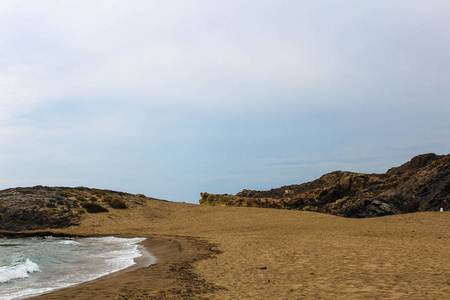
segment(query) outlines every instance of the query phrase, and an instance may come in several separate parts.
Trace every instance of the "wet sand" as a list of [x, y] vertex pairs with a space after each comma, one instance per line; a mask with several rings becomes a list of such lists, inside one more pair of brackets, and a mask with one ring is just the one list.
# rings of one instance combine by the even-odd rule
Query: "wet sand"
[[116, 210], [102, 214], [86, 214], [80, 226], [57, 231], [61, 233], [89, 235], [113, 235], [123, 237], [147, 237], [143, 244], [157, 259], [156, 264], [131, 270], [98, 280], [37, 297], [36, 299], [274, 299], [450, 299], [450, 214], [436, 212], [418, 213], [368, 219], [348, 219], [310, 212], [236, 207], [212, 207], [150, 200], [146, 205], [126, 210]]

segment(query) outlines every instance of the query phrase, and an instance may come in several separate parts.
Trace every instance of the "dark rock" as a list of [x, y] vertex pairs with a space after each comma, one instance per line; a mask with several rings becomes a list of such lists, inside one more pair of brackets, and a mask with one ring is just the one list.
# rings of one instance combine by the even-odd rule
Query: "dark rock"
[[[0, 230], [13, 231], [20, 231], [68, 227], [79, 223], [81, 217], [86, 211], [93, 212], [108, 211], [107, 207], [124, 209], [145, 203], [150, 198], [119, 192], [85, 188], [50, 187], [38, 186], [26, 188], [15, 188], [0, 191]], [[98, 203], [93, 204], [85, 201], [99, 194]], [[87, 209], [83, 208], [81, 204], [88, 205]], [[111, 206], [111, 199], [115, 200]]]
[[408, 162], [398, 167], [395, 167], [390, 169], [385, 173], [390, 174], [401, 174], [407, 172], [413, 171], [424, 167], [435, 161], [444, 157], [443, 155], [437, 155], [433, 153], [429, 153], [427, 154], [419, 155], [413, 158]]
[[360, 218], [373, 217], [391, 215], [399, 214], [403, 213], [392, 203], [396, 202], [391, 197], [387, 196], [379, 196], [381, 197], [372, 198], [367, 200], [362, 204], [357, 207], [352, 207], [351, 209], [347, 208], [344, 212], [344, 217]]
[[260, 191], [244, 190], [234, 196], [217, 194], [201, 193], [200, 204], [207, 205], [230, 206], [246, 206], [270, 208], [305, 210], [319, 212], [348, 217], [361, 218], [381, 216], [422, 211], [438, 211], [441, 207], [445, 210], [450, 210], [450, 155], [423, 154], [415, 157], [408, 162], [398, 167], [392, 168], [383, 174], [365, 174], [337, 171], [324, 175], [317, 180], [297, 185], [292, 185], [266, 191]]

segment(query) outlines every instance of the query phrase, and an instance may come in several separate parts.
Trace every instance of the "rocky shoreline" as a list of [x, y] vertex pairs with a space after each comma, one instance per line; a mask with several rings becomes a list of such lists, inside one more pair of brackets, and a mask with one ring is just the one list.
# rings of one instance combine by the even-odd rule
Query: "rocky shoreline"
[[218, 206], [235, 206], [289, 209], [318, 212], [353, 218], [364, 218], [424, 211], [450, 210], [450, 155], [438, 155], [430, 153], [417, 156], [401, 166], [392, 168], [383, 174], [365, 174], [350, 172], [337, 171], [324, 175], [315, 181], [297, 185], [291, 185], [265, 191], [244, 190], [236, 195], [201, 193], [200, 204]]

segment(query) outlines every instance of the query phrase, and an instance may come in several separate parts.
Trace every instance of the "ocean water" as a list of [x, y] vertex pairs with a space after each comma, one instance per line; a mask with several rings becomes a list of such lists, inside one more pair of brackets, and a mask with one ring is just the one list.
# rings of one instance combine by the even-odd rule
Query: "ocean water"
[[23, 299], [95, 279], [126, 268], [135, 264], [135, 259], [143, 255], [137, 244], [146, 239], [142, 238], [127, 239], [112, 237], [63, 238], [46, 237], [42, 238], [0, 239], [0, 299]]

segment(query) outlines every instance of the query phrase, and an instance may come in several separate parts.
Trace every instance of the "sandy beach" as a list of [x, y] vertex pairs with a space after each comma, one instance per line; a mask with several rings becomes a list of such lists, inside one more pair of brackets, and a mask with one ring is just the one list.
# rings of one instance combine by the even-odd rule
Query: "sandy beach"
[[125, 237], [147, 237], [143, 244], [151, 254], [157, 257], [156, 264], [146, 267], [136, 268], [78, 286], [40, 296], [33, 299], [276, 299], [449, 299], [450, 292], [450, 214], [435, 212], [418, 213], [367, 219], [350, 219], [310, 212], [240, 207], [215, 207], [151, 200], [142, 206], [125, 210], [114, 210], [100, 214], [86, 214], [80, 225], [57, 231], [61, 233], [83, 235], [111, 235]]

